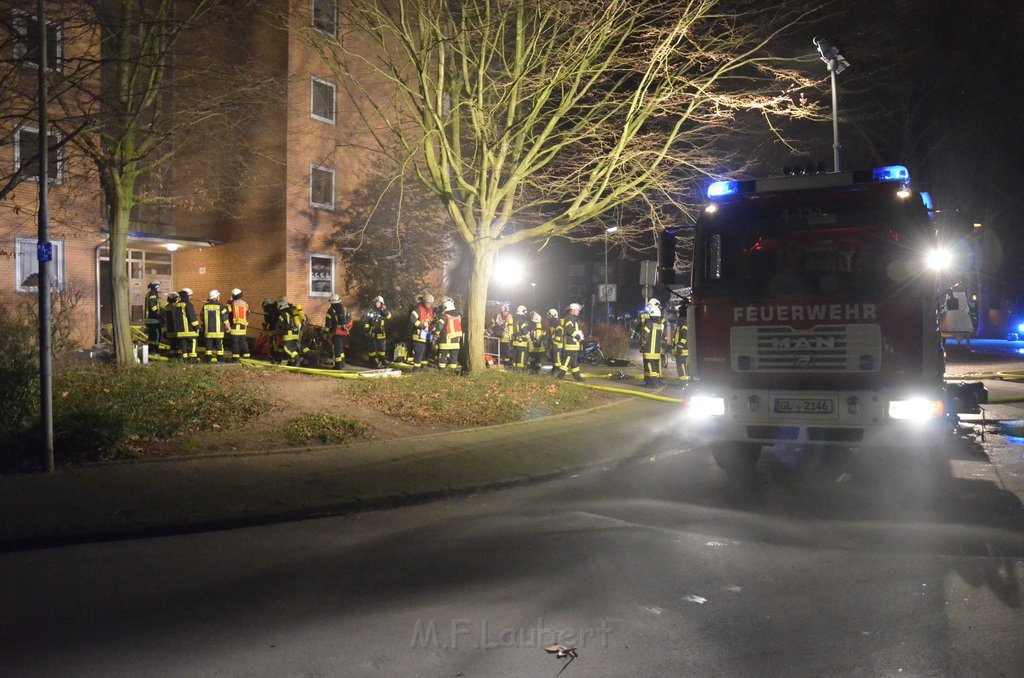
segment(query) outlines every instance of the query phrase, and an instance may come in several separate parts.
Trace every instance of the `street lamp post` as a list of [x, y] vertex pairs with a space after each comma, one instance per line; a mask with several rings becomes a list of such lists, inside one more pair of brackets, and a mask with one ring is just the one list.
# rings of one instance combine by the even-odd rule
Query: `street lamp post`
[[609, 292], [608, 260], [609, 242], [608, 236], [618, 230], [618, 226], [614, 226], [605, 229], [604, 268], [604, 276], [605, 280], [604, 289], [604, 296], [606, 307], [606, 323], [610, 321], [610, 301], [608, 300]]
[[834, 172], [840, 171], [838, 124], [838, 112], [836, 76], [851, 65], [841, 53], [841, 48], [837, 42], [821, 37], [814, 37], [813, 42], [818, 50], [822, 60], [827, 64], [831, 78], [831, 84], [833, 119], [833, 130]]

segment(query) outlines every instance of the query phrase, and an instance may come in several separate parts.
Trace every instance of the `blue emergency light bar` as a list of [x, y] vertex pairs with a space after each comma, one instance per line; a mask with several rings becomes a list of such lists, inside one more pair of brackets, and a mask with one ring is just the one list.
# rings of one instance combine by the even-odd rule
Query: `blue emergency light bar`
[[738, 181], [734, 180], [714, 181], [706, 189], [706, 197], [710, 199], [740, 194], [768, 191], [793, 190], [807, 188], [848, 185], [865, 181], [890, 181], [906, 183], [910, 180], [909, 170], [903, 164], [872, 168], [870, 175], [866, 172], [844, 172], [791, 176], [767, 179]]

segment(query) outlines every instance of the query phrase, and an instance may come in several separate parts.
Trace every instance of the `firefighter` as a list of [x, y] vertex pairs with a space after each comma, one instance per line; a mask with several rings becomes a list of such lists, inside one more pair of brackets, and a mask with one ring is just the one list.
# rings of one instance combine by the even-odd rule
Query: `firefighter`
[[641, 352], [644, 369], [644, 385], [650, 387], [660, 387], [662, 383], [662, 344], [664, 337], [664, 321], [661, 314], [660, 304], [650, 304], [646, 309], [646, 313], [640, 315], [643, 319], [640, 330]]
[[177, 352], [179, 357], [187, 362], [194, 362], [198, 359], [197, 346], [197, 340], [199, 332], [199, 324], [194, 307], [191, 301], [192, 292], [191, 288], [184, 288], [178, 292], [178, 298], [172, 310], [172, 327], [178, 347]]
[[373, 300], [373, 307], [369, 312], [364, 320], [364, 328], [369, 341], [368, 357], [370, 362], [378, 368], [386, 367], [387, 323], [393, 316], [387, 307], [382, 296], [378, 295]]
[[680, 386], [684, 385], [689, 379], [687, 366], [688, 360], [688, 329], [686, 315], [687, 304], [684, 300], [676, 309], [676, 321], [671, 342], [671, 351], [676, 363], [676, 370]]
[[498, 338], [498, 363], [511, 363], [510, 341], [514, 331], [515, 321], [511, 313], [511, 307], [507, 304], [503, 304], [497, 316], [492, 320], [491, 327], [491, 335]]
[[528, 343], [528, 371], [532, 373], [540, 373], [544, 357], [548, 350], [546, 340], [547, 336], [544, 328], [541, 315], [535, 311], [530, 314], [529, 322]]
[[461, 316], [456, 312], [454, 303], [452, 299], [446, 298], [442, 305], [440, 315], [436, 316], [434, 322], [434, 331], [437, 342], [437, 365], [440, 372], [452, 372], [460, 368], [459, 357], [463, 335]]
[[247, 337], [249, 305], [244, 299], [242, 290], [234, 287], [231, 291], [231, 301], [228, 309], [229, 315], [232, 361], [237, 363], [242, 358], [250, 358], [251, 356]]
[[553, 367], [553, 373], [557, 374], [560, 355], [562, 344], [562, 323], [559, 318], [558, 311], [553, 308], [548, 310], [547, 352], [549, 361]]
[[423, 370], [423, 365], [429, 358], [427, 349], [431, 346], [434, 315], [434, 296], [428, 293], [417, 296], [417, 303], [410, 313], [411, 334], [413, 353], [412, 358], [413, 372], [419, 372]]
[[224, 336], [230, 330], [229, 309], [220, 300], [220, 294], [218, 290], [211, 290], [208, 295], [208, 299], [201, 309], [202, 324], [205, 350], [204, 361], [213, 364], [224, 361]]
[[351, 318], [339, 295], [335, 294], [330, 297], [330, 304], [326, 316], [325, 323], [332, 345], [334, 369], [339, 370], [345, 367], [345, 342], [352, 325]]
[[149, 283], [147, 294], [144, 301], [146, 316], [145, 325], [146, 323], [148, 351], [152, 355], [158, 354], [160, 346], [162, 331], [162, 319], [163, 313], [159, 298], [161, 281], [155, 280]]
[[582, 306], [577, 303], [571, 303], [562, 324], [562, 345], [556, 378], [563, 379], [570, 373], [576, 381], [582, 381], [578, 360], [578, 356], [584, 336], [580, 325], [579, 316]]
[[167, 343], [168, 355], [172, 358], [180, 357], [177, 348], [177, 339], [173, 327], [174, 308], [179, 298], [178, 292], [169, 292], [167, 296], [166, 302], [162, 309], [163, 335]]
[[301, 317], [296, 314], [295, 307], [290, 304], [286, 297], [281, 297], [276, 301], [275, 336], [275, 362], [289, 364], [293, 366], [299, 366], [302, 361], [300, 350]]
[[517, 306], [514, 322], [513, 331], [511, 337], [512, 359], [512, 369], [516, 371], [523, 371], [526, 367], [526, 358], [529, 345], [529, 334], [531, 326], [527, 314], [527, 308], [523, 305]]

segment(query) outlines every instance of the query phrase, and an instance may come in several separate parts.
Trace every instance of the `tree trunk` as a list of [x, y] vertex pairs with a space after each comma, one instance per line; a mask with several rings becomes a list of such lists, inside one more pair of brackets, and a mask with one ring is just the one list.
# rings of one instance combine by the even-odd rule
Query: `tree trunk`
[[121, 191], [110, 201], [111, 212], [109, 250], [110, 268], [110, 286], [112, 297], [112, 332], [116, 363], [121, 366], [134, 366], [135, 362], [130, 322], [129, 293], [129, 283], [126, 265], [127, 257], [127, 239], [130, 228], [131, 200], [125, 200]]
[[466, 365], [469, 372], [486, 367], [485, 358], [484, 333], [486, 323], [486, 305], [489, 283], [493, 272], [499, 249], [489, 240], [472, 244], [469, 249], [470, 265], [468, 306], [465, 310], [466, 332]]

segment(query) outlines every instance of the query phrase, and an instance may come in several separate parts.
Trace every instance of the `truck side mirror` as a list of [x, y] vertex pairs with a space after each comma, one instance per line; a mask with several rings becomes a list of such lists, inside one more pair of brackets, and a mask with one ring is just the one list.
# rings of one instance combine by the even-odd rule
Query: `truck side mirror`
[[674, 231], [670, 230], [664, 230], [659, 234], [658, 249], [658, 282], [662, 285], [670, 285], [675, 284], [676, 280], [675, 270], [676, 258], [676, 235]]

